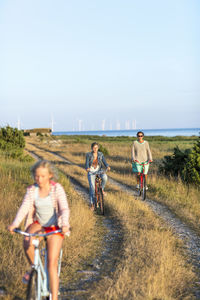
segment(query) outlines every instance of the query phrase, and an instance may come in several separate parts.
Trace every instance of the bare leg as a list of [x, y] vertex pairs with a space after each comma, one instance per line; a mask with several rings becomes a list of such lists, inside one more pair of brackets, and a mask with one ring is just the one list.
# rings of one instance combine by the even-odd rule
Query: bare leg
[[59, 279], [58, 276], [58, 259], [62, 245], [63, 239], [60, 235], [51, 235], [53, 236], [49, 236], [47, 240], [48, 256], [48, 269], [49, 275], [50, 287], [52, 295], [52, 300], [57, 300], [58, 298]]
[[146, 185], [147, 183], [147, 174], [145, 174], [145, 175]]
[[[34, 246], [32, 244], [32, 237], [25, 237], [24, 240], [24, 248], [25, 254], [28, 260], [31, 265], [34, 263]], [[26, 231], [29, 233], [38, 233], [42, 231], [42, 228], [40, 224], [34, 223], [30, 225]]]

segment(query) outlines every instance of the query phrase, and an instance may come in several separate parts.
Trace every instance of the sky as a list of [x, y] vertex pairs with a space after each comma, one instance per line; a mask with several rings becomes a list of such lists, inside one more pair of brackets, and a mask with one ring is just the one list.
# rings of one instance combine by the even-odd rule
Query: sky
[[200, 0], [194, 0], [123, 0], [72, 0], [42, 0], [0, 0], [0, 127], [8, 125], [16, 127], [20, 123], [21, 128], [25, 129], [51, 126], [52, 122], [54, 131], [127, 129], [135, 127], [141, 129], [184, 128], [200, 127]]

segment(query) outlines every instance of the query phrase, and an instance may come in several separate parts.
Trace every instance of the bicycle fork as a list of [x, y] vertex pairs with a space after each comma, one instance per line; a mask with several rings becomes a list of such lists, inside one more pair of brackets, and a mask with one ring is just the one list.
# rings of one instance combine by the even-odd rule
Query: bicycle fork
[[39, 253], [39, 241], [40, 240], [36, 239], [32, 242], [35, 247], [34, 264], [34, 268], [37, 272], [37, 299], [40, 300], [42, 296], [49, 296], [48, 285], [47, 259], [46, 247], [44, 250], [45, 264], [45, 270], [43, 267], [41, 259]]

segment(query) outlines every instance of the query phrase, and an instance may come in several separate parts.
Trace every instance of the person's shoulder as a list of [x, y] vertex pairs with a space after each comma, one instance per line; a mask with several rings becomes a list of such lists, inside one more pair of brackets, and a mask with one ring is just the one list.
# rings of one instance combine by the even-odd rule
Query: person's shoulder
[[55, 188], [57, 191], [62, 190], [64, 190], [64, 187], [58, 182], [51, 181], [52, 186], [55, 187]]
[[88, 152], [87, 151], [86, 156], [88, 156], [92, 155], [92, 152]]
[[103, 156], [103, 153], [99, 151], [98, 150], [98, 154], [99, 156]]
[[27, 187], [27, 191], [31, 191], [35, 189], [37, 186], [37, 184], [35, 183], [33, 184], [32, 184]]

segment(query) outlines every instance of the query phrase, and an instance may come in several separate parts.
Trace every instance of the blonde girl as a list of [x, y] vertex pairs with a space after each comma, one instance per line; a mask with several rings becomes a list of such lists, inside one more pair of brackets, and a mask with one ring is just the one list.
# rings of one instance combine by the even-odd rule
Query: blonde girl
[[[52, 295], [52, 300], [57, 300], [58, 294], [59, 280], [57, 270], [58, 257], [62, 246], [64, 235], [65, 234], [70, 232], [69, 217], [69, 208], [65, 192], [63, 188], [60, 184], [55, 182], [55, 171], [52, 165], [47, 161], [43, 160], [37, 162], [32, 168], [31, 170], [35, 183], [28, 187], [21, 206], [18, 211], [14, 220], [10, 226], [8, 226], [8, 229], [12, 234], [14, 229], [18, 227], [24, 218], [26, 218], [25, 225], [25, 230], [30, 233], [43, 232], [49, 232], [60, 228], [62, 229], [62, 233], [52, 235], [47, 238], [48, 256], [48, 268], [50, 283], [50, 287]], [[26, 237], [24, 240], [24, 246], [25, 254], [31, 266], [34, 261], [34, 247], [31, 242], [31, 239]], [[30, 271], [27, 271], [23, 278], [23, 282], [27, 283], [30, 277]]]

